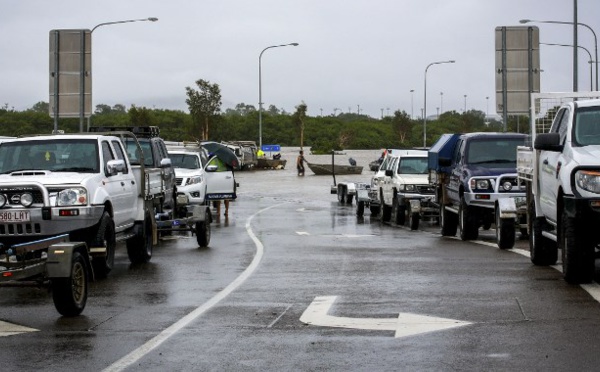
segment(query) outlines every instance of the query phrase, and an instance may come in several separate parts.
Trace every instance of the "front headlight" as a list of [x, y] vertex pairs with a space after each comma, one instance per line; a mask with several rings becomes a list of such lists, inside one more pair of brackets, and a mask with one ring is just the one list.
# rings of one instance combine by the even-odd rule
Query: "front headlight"
[[405, 186], [405, 190], [408, 192], [414, 192], [416, 188], [415, 189], [415, 185], [410, 184], [406, 184]]
[[578, 186], [583, 189], [590, 192], [600, 194], [600, 172], [598, 171], [580, 170], [575, 173], [575, 179]]
[[472, 190], [478, 189], [481, 190], [487, 190], [491, 188], [489, 180], [485, 179], [471, 179], [470, 182], [470, 186]]
[[83, 205], [87, 205], [87, 193], [86, 189], [82, 188], [69, 188], [71, 189], [66, 189], [59, 192], [56, 200], [57, 206], [68, 206]]
[[195, 176], [188, 178], [186, 182], [186, 185], [190, 185], [197, 184], [202, 182], [202, 176]]

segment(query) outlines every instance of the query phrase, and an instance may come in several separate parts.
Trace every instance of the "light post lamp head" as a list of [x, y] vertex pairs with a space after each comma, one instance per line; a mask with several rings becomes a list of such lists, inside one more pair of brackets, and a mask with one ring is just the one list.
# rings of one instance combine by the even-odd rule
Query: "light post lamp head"
[[154, 22], [158, 21], [158, 18], [154, 17], [150, 17], [146, 19], [149, 21]]
[[524, 24], [532, 22], [532, 20], [528, 19], [522, 19], [518, 21], [520, 22], [518, 23]]

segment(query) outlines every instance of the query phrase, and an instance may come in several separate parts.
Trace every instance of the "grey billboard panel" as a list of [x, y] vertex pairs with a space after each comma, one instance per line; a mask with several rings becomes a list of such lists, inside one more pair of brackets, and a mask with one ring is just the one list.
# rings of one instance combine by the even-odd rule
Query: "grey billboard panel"
[[82, 113], [81, 104], [83, 100], [83, 115], [89, 117], [92, 113], [92, 101], [91, 97], [92, 89], [91, 52], [91, 31], [87, 29], [78, 29], [76, 30], [51, 30], [49, 37], [49, 75], [50, 115], [54, 116], [56, 112], [59, 117], [80, 117]]
[[[540, 92], [540, 65], [539, 42], [539, 29], [534, 26], [507, 26], [495, 28], [495, 72], [496, 94], [496, 109], [499, 114], [504, 114], [503, 92], [506, 88], [506, 109], [507, 114], [527, 114], [529, 110], [529, 92]], [[505, 37], [503, 45], [503, 33]]]

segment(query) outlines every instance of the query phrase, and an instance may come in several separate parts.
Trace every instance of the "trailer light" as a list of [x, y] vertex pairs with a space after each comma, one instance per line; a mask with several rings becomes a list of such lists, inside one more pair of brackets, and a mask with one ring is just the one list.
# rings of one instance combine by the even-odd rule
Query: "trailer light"
[[594, 193], [600, 193], [600, 172], [596, 171], [580, 170], [575, 173], [575, 178], [577, 185], [581, 188], [587, 191]]
[[488, 194], [479, 194], [475, 195], [476, 200], [477, 199], [484, 200], [488, 200], [490, 199], [490, 195]]
[[23, 193], [20, 197], [20, 203], [25, 207], [30, 207], [33, 203], [33, 195], [30, 193]]
[[63, 209], [59, 210], [59, 216], [65, 217], [78, 216], [79, 216], [79, 210], [77, 209], [68, 209], [64, 210]]
[[3, 275], [1, 276], [6, 277], [10, 277], [12, 276], [12, 272], [5, 272], [1, 274]]
[[590, 201], [590, 206], [593, 208], [600, 208], [600, 201], [596, 200], [592, 201]]

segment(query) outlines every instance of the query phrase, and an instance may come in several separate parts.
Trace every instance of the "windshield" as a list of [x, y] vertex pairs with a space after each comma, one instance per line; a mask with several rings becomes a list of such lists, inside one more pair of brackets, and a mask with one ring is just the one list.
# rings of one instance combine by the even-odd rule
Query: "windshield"
[[398, 169], [398, 174], [428, 174], [428, 161], [427, 157], [401, 157]]
[[474, 140], [469, 143], [469, 147], [466, 156], [466, 164], [476, 165], [488, 168], [495, 168], [499, 167], [506, 168], [516, 168], [516, 147], [524, 145], [524, 138], [506, 138], [502, 139], [496, 139]]
[[199, 169], [200, 165], [198, 156], [191, 154], [176, 154], [170, 153], [169, 158], [171, 159], [172, 165], [176, 168], [195, 169]]
[[600, 145], [600, 107], [584, 107], [578, 109], [575, 116], [574, 131], [575, 143], [581, 146], [592, 145]]
[[82, 172], [99, 173], [99, 165], [97, 141], [93, 139], [47, 139], [45, 140], [36, 140], [12, 142], [11, 141], [0, 144], [0, 174], [5, 174], [17, 171], [30, 170], [48, 170], [56, 172]]

